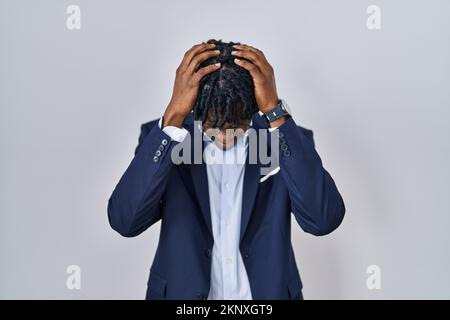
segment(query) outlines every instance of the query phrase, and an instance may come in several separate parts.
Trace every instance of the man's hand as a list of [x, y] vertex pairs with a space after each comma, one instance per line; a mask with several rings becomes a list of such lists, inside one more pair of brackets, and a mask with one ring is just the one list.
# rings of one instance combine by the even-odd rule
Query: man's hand
[[195, 45], [185, 53], [181, 63], [176, 72], [172, 96], [164, 114], [163, 127], [170, 125], [171, 126], [181, 127], [185, 118], [192, 110], [198, 95], [200, 80], [206, 75], [220, 68], [220, 63], [211, 65], [198, 69], [198, 66], [204, 61], [220, 54], [220, 50], [210, 50], [215, 47], [215, 44], [202, 43]]
[[[268, 112], [278, 104], [278, 97], [276, 87], [274, 71], [261, 50], [245, 44], [232, 46], [239, 50], [230, 52], [237, 57], [244, 57], [252, 62], [244, 61], [246, 60], [235, 59], [235, 63], [249, 71], [253, 79], [255, 90], [255, 97], [259, 110], [264, 113]], [[276, 127], [285, 122], [284, 117], [270, 123], [272, 127]]]
[[235, 63], [249, 71], [253, 79], [255, 87], [255, 98], [260, 111], [265, 113], [269, 111], [278, 104], [278, 97], [276, 87], [274, 72], [272, 67], [265, 57], [263, 52], [251, 46], [245, 44], [232, 46], [240, 50], [230, 52], [237, 57], [243, 57], [251, 61], [250, 62], [243, 60], [235, 59]]

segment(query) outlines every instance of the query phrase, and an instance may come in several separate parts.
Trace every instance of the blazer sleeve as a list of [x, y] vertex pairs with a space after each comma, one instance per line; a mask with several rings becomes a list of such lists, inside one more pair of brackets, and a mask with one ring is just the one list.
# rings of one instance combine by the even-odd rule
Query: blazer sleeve
[[109, 222], [112, 228], [124, 237], [132, 237], [141, 233], [161, 218], [161, 212], [162, 200], [166, 187], [169, 176], [170, 170], [173, 164], [170, 157], [173, 146], [178, 143], [170, 138], [164, 131], [160, 129], [156, 121], [141, 125], [141, 131], [138, 144], [135, 150], [135, 154], [131, 162], [114, 189], [109, 199], [107, 209]]
[[279, 128], [279, 158], [280, 172], [286, 183], [291, 202], [291, 208], [297, 222], [304, 231], [318, 236], [330, 233], [340, 225], [343, 219], [345, 212], [345, 206], [342, 198], [332, 178], [322, 165], [322, 161], [315, 149], [311, 130], [305, 129], [296, 125], [294, 120], [291, 116]]

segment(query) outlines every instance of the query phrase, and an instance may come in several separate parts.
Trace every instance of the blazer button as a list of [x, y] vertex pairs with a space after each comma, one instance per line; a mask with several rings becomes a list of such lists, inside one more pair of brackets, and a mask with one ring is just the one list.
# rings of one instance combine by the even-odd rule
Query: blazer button
[[288, 146], [285, 144], [281, 144], [281, 146], [280, 146], [283, 151], [284, 151], [288, 150]]
[[164, 146], [168, 144], [168, 143], [167, 139], [163, 139], [161, 142], [162, 145]]
[[157, 150], [155, 154], [155, 155], [159, 157], [160, 155], [161, 157], [161, 151], [159, 150]]
[[205, 252], [206, 257], [210, 258], [212, 255], [212, 250], [210, 249], [206, 249]]
[[279, 137], [282, 138], [284, 137], [284, 133], [280, 131], [279, 132]]
[[158, 148], [159, 151], [163, 151], [164, 150], [164, 146], [162, 145], [161, 144]]
[[154, 156], [153, 159], [154, 162], [158, 162], [159, 158], [158, 156]]
[[289, 150], [285, 150], [283, 153], [284, 156], [289, 157], [291, 154]]

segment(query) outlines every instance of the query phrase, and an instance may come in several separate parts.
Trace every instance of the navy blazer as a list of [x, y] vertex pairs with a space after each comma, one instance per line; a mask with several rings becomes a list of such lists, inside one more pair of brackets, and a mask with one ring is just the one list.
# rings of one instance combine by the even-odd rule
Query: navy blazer
[[[134, 157], [112, 193], [107, 207], [109, 222], [112, 228], [125, 237], [135, 237], [161, 219], [160, 238], [148, 280], [146, 299], [206, 299], [210, 289], [211, 256], [214, 240], [212, 235], [206, 164], [173, 164], [170, 158], [171, 150], [177, 143], [159, 128], [158, 121], [154, 120], [143, 124]], [[296, 125], [294, 118], [289, 118], [279, 129], [280, 143], [279, 172], [260, 183], [261, 163], [252, 164], [247, 160], [244, 177], [240, 241], [240, 250], [247, 273], [253, 299], [302, 299], [302, 284], [296, 264], [291, 241], [291, 212], [303, 231], [318, 236], [328, 234], [338, 227], [343, 219], [345, 211], [343, 200], [330, 174], [323, 168], [321, 160], [314, 147], [312, 131]], [[252, 119], [252, 128], [267, 130], [267, 124], [257, 112]], [[182, 125], [193, 135], [194, 126], [192, 112]]]

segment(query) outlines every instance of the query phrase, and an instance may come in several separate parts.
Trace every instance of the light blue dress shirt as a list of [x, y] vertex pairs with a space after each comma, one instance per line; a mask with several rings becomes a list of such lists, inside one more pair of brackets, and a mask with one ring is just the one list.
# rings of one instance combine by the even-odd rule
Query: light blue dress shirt
[[247, 153], [247, 141], [246, 136], [240, 136], [234, 146], [226, 150], [222, 150], [212, 140], [207, 140], [204, 153], [207, 171], [212, 228], [214, 239], [212, 254], [211, 283], [208, 299], [224, 299], [247, 300], [252, 299], [249, 281], [239, 248], [243, 186], [245, 167], [245, 161]]
[[[239, 248], [244, 172], [245, 174], [245, 163], [248, 147], [248, 132], [238, 137], [237, 142], [234, 146], [226, 150], [222, 150], [210, 139], [206, 135], [206, 143], [204, 153], [204, 159], [206, 163], [212, 227], [214, 242], [212, 253], [211, 276], [210, 292], [207, 299], [220, 299], [251, 300], [252, 296], [247, 274]], [[188, 133], [187, 129], [171, 126], [166, 126], [162, 130], [175, 141], [182, 142]], [[159, 127], [161, 128], [162, 117], [159, 122]], [[270, 132], [277, 128], [269, 128]], [[196, 129], [201, 130], [201, 126]]]

